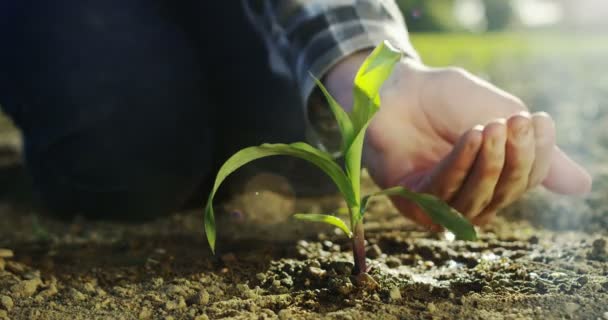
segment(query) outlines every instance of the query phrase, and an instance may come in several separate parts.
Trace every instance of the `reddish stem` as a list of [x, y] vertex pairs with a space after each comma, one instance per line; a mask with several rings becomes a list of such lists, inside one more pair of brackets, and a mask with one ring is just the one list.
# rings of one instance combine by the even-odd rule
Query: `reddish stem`
[[364, 229], [362, 221], [358, 222], [354, 229], [354, 234], [352, 239], [353, 243], [353, 248], [354, 264], [353, 275], [358, 275], [367, 272], [366, 259]]

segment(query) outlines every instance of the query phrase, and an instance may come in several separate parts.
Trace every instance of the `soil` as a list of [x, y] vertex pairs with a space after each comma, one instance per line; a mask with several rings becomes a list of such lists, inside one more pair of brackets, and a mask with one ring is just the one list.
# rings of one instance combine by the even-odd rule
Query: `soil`
[[[351, 245], [340, 231], [328, 227], [290, 220], [289, 215], [297, 211], [327, 212], [341, 206], [341, 199], [336, 196], [294, 199], [285, 180], [270, 174], [261, 174], [249, 180], [240, 193], [222, 206], [224, 214], [219, 215], [219, 246], [217, 256], [212, 256], [203, 234], [201, 210], [177, 213], [153, 222], [132, 225], [87, 221], [80, 218], [66, 224], [33, 211], [25, 198], [16, 195], [26, 190], [18, 157], [8, 151], [4, 156], [4, 179], [14, 179], [12, 192], [2, 193], [0, 212], [0, 319], [406, 319], [608, 319], [608, 254], [605, 211], [600, 205], [603, 195], [597, 191], [584, 199], [570, 199], [537, 192], [513, 206], [482, 232], [477, 242], [454, 241], [449, 234], [431, 234], [408, 222], [399, 215], [387, 200], [379, 199], [371, 203], [366, 223], [370, 272], [378, 287], [361, 288], [353, 284]], [[372, 190], [374, 185], [365, 177], [365, 189]]]

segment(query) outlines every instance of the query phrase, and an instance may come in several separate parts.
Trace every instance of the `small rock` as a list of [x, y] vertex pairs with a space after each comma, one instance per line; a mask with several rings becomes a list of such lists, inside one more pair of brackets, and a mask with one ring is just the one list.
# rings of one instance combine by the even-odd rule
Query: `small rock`
[[171, 296], [184, 296], [185, 292], [184, 288], [182, 286], [176, 285], [170, 284], [172, 285], [168, 285], [165, 290], [165, 293]]
[[267, 277], [266, 276], [264, 273], [260, 273], [256, 274], [256, 279], [261, 282], [265, 282]]
[[427, 304], [427, 308], [430, 313], [434, 313], [437, 309], [437, 308], [434, 303], [431, 302]]
[[2, 248], [0, 248], [0, 258], [13, 258], [14, 256], [14, 255], [13, 251], [8, 249]]
[[280, 320], [289, 320], [293, 318], [292, 312], [288, 309], [283, 309], [278, 312], [278, 316]]
[[7, 262], [6, 263], [6, 269], [16, 274], [20, 274], [24, 273], [25, 269], [25, 266], [22, 264], [18, 263], [14, 261], [9, 261]]
[[328, 250], [332, 248], [333, 244], [331, 241], [327, 240], [326, 240], [322, 242], [323, 248], [326, 250]]
[[600, 261], [608, 261], [608, 252], [607, 243], [606, 239], [602, 238], [600, 238], [595, 240], [592, 244], [592, 249], [588, 252], [587, 257], [588, 259]]
[[86, 296], [84, 294], [77, 290], [73, 288], [72, 288], [70, 292], [72, 298], [77, 301], [82, 301], [86, 300]]
[[204, 314], [202, 315], [200, 315], [194, 318], [194, 320], [209, 320], [208, 316]]
[[284, 278], [280, 281], [282, 285], [288, 288], [289, 288], [293, 287], [294, 283], [292, 278], [289, 276]]
[[396, 268], [400, 266], [401, 266], [401, 260], [395, 257], [388, 257], [386, 261], [386, 265], [390, 268]]
[[308, 272], [310, 276], [314, 279], [321, 279], [325, 276], [327, 272], [324, 270], [320, 268], [311, 266], [311, 267], [308, 268]]
[[379, 286], [378, 282], [375, 281], [372, 276], [367, 273], [363, 273], [353, 277], [355, 280], [355, 284], [359, 287], [365, 290], [376, 290]]
[[0, 319], [4, 320], [5, 319], [9, 319], [8, 316], [7, 311], [3, 310], [0, 310]]
[[190, 304], [200, 305], [203, 306], [208, 304], [210, 299], [210, 295], [209, 294], [206, 290], [203, 289], [189, 299]]
[[53, 296], [58, 293], [58, 290], [55, 283], [51, 283], [48, 287], [48, 288], [42, 291], [37, 295], [41, 297], [42, 298], [48, 298]]
[[34, 279], [30, 280], [25, 280], [20, 282], [16, 284], [11, 287], [11, 291], [16, 295], [22, 297], [30, 297], [36, 292], [38, 288], [41, 284], [41, 280], [39, 279]]
[[354, 263], [347, 261], [334, 261], [330, 263], [329, 267], [335, 271], [337, 275], [342, 275], [346, 276], [351, 274], [354, 267]]
[[152, 316], [152, 311], [146, 307], [143, 307], [138, 316], [140, 320], [146, 320], [151, 318]]
[[237, 283], [236, 288], [239, 293], [241, 297], [246, 297], [248, 296], [250, 291], [251, 291], [247, 284], [238, 284]]
[[604, 312], [603, 317], [605, 320], [608, 320], [608, 312]]
[[354, 289], [354, 287], [349, 278], [332, 278], [329, 283], [329, 287], [338, 293], [342, 295], [347, 295], [351, 293]]
[[0, 303], [5, 310], [10, 311], [11, 311], [14, 306], [14, 302], [13, 302], [12, 298], [6, 295], [2, 295], [1, 297], [0, 295]]
[[533, 244], [531, 245], [535, 245], [539, 243], [539, 238], [536, 236], [535, 235], [531, 236], [528, 240], [528, 243]]
[[373, 259], [380, 257], [382, 254], [382, 252], [379, 246], [375, 244], [373, 244], [366, 249], [366, 256]]
[[588, 283], [588, 278], [586, 276], [582, 276], [578, 278], [577, 281], [581, 286], [583, 286]]
[[185, 309], [187, 306], [185, 301], [183, 297], [180, 296], [177, 300], [170, 300], [165, 303], [165, 309], [169, 311], [175, 310], [178, 309]]
[[400, 290], [398, 287], [392, 287], [389, 293], [391, 299], [394, 300], [399, 300], [402, 298]]
[[572, 302], [566, 302], [564, 306], [565, 310], [568, 314], [571, 314], [575, 312], [580, 309], [580, 305]]
[[96, 291], [96, 290], [95, 286], [93, 282], [86, 282], [83, 286], [83, 290], [88, 293], [95, 293]]

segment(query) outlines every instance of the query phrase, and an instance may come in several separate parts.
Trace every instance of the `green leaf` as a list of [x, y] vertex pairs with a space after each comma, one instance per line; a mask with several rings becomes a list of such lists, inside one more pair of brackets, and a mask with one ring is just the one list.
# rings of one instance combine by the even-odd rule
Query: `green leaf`
[[[371, 119], [359, 132], [354, 139], [345, 154], [345, 162], [346, 172], [351, 182], [353, 192], [356, 199], [361, 199], [360, 188], [360, 178], [361, 174], [363, 145], [365, 136], [366, 129], [371, 121]], [[359, 219], [354, 219], [357, 221]]]
[[438, 198], [432, 195], [414, 192], [400, 186], [383, 190], [367, 196], [362, 199], [361, 212], [361, 216], [365, 212], [369, 199], [374, 196], [381, 195], [385, 195], [389, 196], [396, 195], [403, 197], [417, 204], [422, 210], [426, 212], [433, 221], [451, 231], [455, 235], [457, 239], [464, 240], [476, 240], [477, 236], [476, 232], [472, 224], [457, 211]]
[[228, 159], [218, 171], [212, 191], [209, 196], [205, 210], [204, 219], [204, 223], [207, 239], [212, 250], [215, 251], [216, 232], [213, 205], [213, 199], [222, 182], [232, 173], [242, 166], [254, 160], [269, 156], [286, 155], [306, 160], [323, 170], [334, 182], [343, 195], [347, 203], [352, 206], [358, 204], [359, 199], [355, 198], [349, 179], [342, 169], [328, 153], [319, 150], [305, 143], [300, 142], [291, 144], [264, 144], [260, 146], [249, 147], [241, 150]]
[[[358, 71], [354, 81], [354, 104], [351, 118], [354, 128], [354, 137], [345, 152], [345, 163], [346, 171], [351, 181], [353, 190], [356, 198], [360, 200], [360, 182], [362, 153], [365, 136], [366, 131], [373, 117], [380, 106], [380, 88], [385, 81], [390, 75], [394, 67], [401, 57], [402, 53], [394, 49], [386, 41], [377, 46], [374, 50], [366, 59]], [[358, 222], [361, 217], [355, 215], [353, 221]]]
[[294, 215], [294, 218], [301, 220], [324, 223], [332, 225], [339, 228], [350, 238], [352, 237], [352, 233], [346, 224], [341, 219], [331, 215], [319, 214], [307, 214], [299, 213]]
[[377, 111], [380, 106], [380, 97], [379, 93], [382, 85], [390, 76], [395, 65], [402, 58], [402, 53], [394, 48], [386, 41], [376, 47], [359, 69], [354, 81], [353, 103], [353, 111], [351, 117], [355, 131], [358, 133], [373, 116]]
[[349, 116], [344, 110], [340, 104], [334, 99], [321, 82], [311, 74], [317, 85], [321, 91], [324, 95], [336, 120], [340, 130], [342, 139], [342, 152], [346, 152], [346, 148], [350, 145], [354, 135], [354, 131], [353, 126], [351, 120]]

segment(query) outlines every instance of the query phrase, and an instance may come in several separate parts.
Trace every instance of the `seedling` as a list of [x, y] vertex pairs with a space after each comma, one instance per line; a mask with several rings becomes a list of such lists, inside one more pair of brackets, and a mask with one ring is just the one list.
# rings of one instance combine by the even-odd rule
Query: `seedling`
[[344, 156], [344, 168], [328, 153], [301, 142], [290, 144], [264, 144], [240, 150], [226, 161], [219, 171], [205, 209], [204, 221], [207, 240], [213, 252], [215, 252], [216, 232], [213, 205], [214, 195], [225, 178], [240, 167], [254, 160], [268, 156], [285, 155], [303, 159], [313, 164], [326, 173], [334, 182], [343, 196], [347, 205], [350, 218], [350, 227], [341, 219], [333, 215], [319, 214], [294, 214], [297, 219], [329, 224], [339, 228], [353, 241], [354, 275], [359, 275], [367, 272], [365, 254], [363, 218], [370, 198], [377, 195], [401, 196], [415, 203], [428, 214], [433, 221], [454, 233], [457, 239], [472, 240], [476, 239], [476, 232], [472, 225], [455, 210], [442, 201], [432, 195], [413, 192], [401, 186], [394, 187], [361, 197], [360, 177], [362, 152], [365, 133], [373, 117], [380, 107], [380, 87], [390, 75], [395, 65], [401, 58], [402, 54], [385, 42], [376, 47], [359, 69], [354, 81], [354, 101], [353, 110], [349, 115], [328, 92], [319, 80], [314, 79], [328, 102], [329, 106], [335, 117], [342, 137], [341, 149]]

